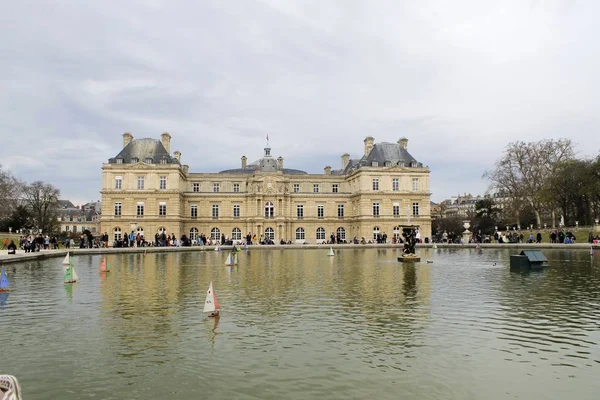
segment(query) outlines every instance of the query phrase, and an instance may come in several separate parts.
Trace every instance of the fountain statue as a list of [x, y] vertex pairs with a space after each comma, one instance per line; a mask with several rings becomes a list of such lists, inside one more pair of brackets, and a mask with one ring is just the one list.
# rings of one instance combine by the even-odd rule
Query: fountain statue
[[402, 235], [404, 239], [404, 247], [402, 257], [398, 257], [398, 261], [403, 262], [415, 262], [420, 261], [420, 257], [415, 254], [415, 248], [417, 240], [416, 235], [416, 227], [404, 227]]

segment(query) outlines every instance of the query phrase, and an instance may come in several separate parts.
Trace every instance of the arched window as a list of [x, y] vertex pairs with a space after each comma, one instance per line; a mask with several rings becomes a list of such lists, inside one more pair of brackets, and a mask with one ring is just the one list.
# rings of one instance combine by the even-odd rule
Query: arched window
[[241, 240], [241, 230], [238, 228], [234, 228], [232, 231], [232, 240]]
[[297, 228], [296, 231], [296, 240], [304, 240], [305, 238], [305, 230], [302, 228]]
[[274, 216], [274, 206], [272, 202], [267, 202], [265, 205], [265, 218], [273, 218]]
[[211, 240], [221, 240], [221, 236], [219, 228], [215, 228], [217, 227], [213, 228], [212, 228], [210, 232], [210, 236]]
[[265, 233], [265, 239], [267, 239], [274, 240], [275, 236], [273, 228], [268, 227], [270, 228], [266, 228]]
[[144, 231], [143, 227], [137, 227], [137, 234], [138, 234], [143, 237], [144, 235]]
[[401, 230], [400, 226], [394, 226], [393, 231], [393, 236], [396, 242], [401, 238]]
[[122, 238], [122, 232], [120, 227], [115, 227], [113, 231], [114, 233], [113, 238], [114, 236], [114, 240], [121, 240]]
[[316, 238], [318, 241], [321, 240], [325, 240], [325, 229], [321, 227], [319, 227], [316, 231]]
[[191, 228], [189, 232], [189, 236], [190, 240], [193, 240], [198, 238], [198, 229], [194, 227], [195, 228]]
[[377, 237], [380, 233], [380, 228], [377, 226], [376, 225], [373, 229], [373, 240], [377, 240]]
[[336, 233], [336, 237], [338, 241], [341, 241], [346, 240], [346, 233], [344, 228], [342, 227], [338, 227]]

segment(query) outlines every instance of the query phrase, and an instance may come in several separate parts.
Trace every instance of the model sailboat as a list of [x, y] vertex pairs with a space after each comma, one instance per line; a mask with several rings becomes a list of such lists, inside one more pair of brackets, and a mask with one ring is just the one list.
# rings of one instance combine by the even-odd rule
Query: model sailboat
[[333, 256], [335, 255], [333, 250], [331, 246], [329, 250], [328, 256]]
[[72, 266], [72, 262], [70, 262], [69, 266], [66, 271], [65, 274], [64, 279], [64, 283], [68, 283], [69, 284], [77, 282], [78, 278], [73, 265]]
[[7, 278], [4, 268], [2, 268], [0, 275], [0, 292], [7, 292], [10, 286], [10, 284]]
[[219, 312], [220, 308], [216, 294], [213, 289], [213, 285], [211, 280], [209, 287], [207, 291], [207, 295], [205, 301], [203, 312], [209, 312], [208, 317], [215, 317], [219, 316]]
[[237, 253], [230, 252], [228, 256], [225, 264], [226, 266], [230, 266], [237, 265], [238, 263], [238, 257]]
[[100, 265], [100, 272], [110, 272], [110, 270], [106, 260], [106, 258], [103, 258]]
[[70, 257], [69, 252], [68, 252], [62, 262], [63, 265], [69, 265], [70, 261]]

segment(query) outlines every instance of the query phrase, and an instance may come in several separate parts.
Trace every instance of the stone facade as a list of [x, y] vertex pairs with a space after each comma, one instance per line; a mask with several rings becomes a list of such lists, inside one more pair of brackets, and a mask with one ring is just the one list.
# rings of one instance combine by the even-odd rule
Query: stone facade
[[309, 174], [300, 170], [284, 168], [283, 157], [273, 158], [267, 145], [262, 159], [248, 164], [245, 155], [241, 160], [241, 168], [212, 173], [189, 172], [189, 166], [181, 164], [181, 153], [177, 151], [170, 155], [170, 134], [164, 133], [160, 140], [148, 139], [135, 139], [129, 132], [123, 136], [123, 151], [103, 165], [101, 232], [107, 232], [112, 240], [132, 231], [143, 233], [147, 240], [153, 240], [155, 234], [163, 230], [178, 237], [184, 234], [192, 238], [203, 232], [207, 237], [219, 238], [224, 235], [235, 240], [241, 240], [249, 233], [258, 237], [269, 237], [277, 243], [282, 240], [294, 243], [320, 243], [330, 239], [331, 234], [350, 243], [355, 238], [373, 241], [378, 234], [387, 234], [388, 242], [407, 225], [418, 226], [423, 238], [431, 236], [429, 170], [407, 153], [407, 138], [394, 143], [375, 143], [372, 137], [365, 138], [364, 155], [358, 159], [351, 159], [347, 153], [342, 156], [340, 170], [325, 166], [323, 174]]

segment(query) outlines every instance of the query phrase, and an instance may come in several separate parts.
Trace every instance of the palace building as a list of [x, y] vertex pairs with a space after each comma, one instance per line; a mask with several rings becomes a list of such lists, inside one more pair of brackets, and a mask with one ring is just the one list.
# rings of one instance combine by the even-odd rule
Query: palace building
[[153, 241], [156, 233], [165, 232], [179, 238], [184, 234], [194, 240], [200, 233], [217, 240], [223, 236], [240, 242], [248, 234], [271, 239], [276, 243], [283, 241], [295, 243], [321, 243], [329, 240], [332, 234], [340, 241], [352, 242], [355, 237], [359, 240], [374, 241], [385, 234], [389, 243], [395, 237], [400, 237], [404, 226], [418, 226], [422, 238], [431, 236], [429, 169], [410, 155], [407, 149], [408, 139], [402, 138], [396, 143], [375, 143], [373, 136], [364, 139], [364, 153], [361, 158], [351, 159], [348, 153], [342, 155], [339, 170], [326, 165], [322, 174], [311, 174], [301, 170], [284, 167], [284, 157], [273, 158], [268, 143], [260, 160], [250, 163], [242, 155], [240, 167], [219, 172], [192, 172], [181, 161], [181, 153], [177, 150], [171, 155], [171, 135], [163, 132], [160, 140], [147, 138], [136, 139], [128, 132], [123, 137], [123, 149], [103, 166], [101, 232], [107, 232], [113, 241], [132, 231], [143, 234], [148, 241]]

